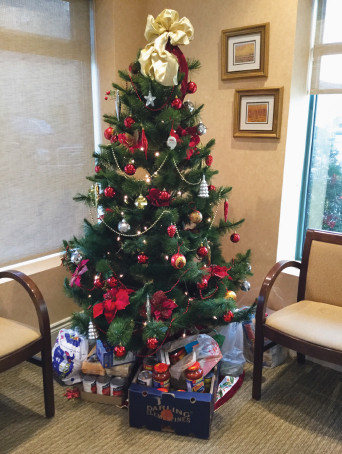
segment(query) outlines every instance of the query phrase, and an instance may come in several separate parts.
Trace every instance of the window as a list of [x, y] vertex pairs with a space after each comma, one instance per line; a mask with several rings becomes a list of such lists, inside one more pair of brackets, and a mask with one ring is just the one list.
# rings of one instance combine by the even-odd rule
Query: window
[[342, 29], [340, 25], [340, 19], [342, 15], [342, 2], [338, 0], [318, 0], [315, 39], [313, 50], [313, 61], [311, 85], [310, 93], [311, 93], [307, 139], [302, 189], [302, 195], [296, 255], [300, 259], [306, 229], [311, 228], [342, 232]]
[[79, 234], [82, 220], [88, 214], [83, 204], [76, 204], [72, 199], [76, 192], [87, 192], [89, 185], [84, 176], [93, 173], [94, 163], [92, 156], [94, 141], [91, 72], [90, 0], [0, 0], [0, 133], [1, 139], [0, 154], [1, 158], [0, 175], [1, 194], [0, 207], [2, 218], [0, 233], [0, 266], [58, 251], [64, 238]]

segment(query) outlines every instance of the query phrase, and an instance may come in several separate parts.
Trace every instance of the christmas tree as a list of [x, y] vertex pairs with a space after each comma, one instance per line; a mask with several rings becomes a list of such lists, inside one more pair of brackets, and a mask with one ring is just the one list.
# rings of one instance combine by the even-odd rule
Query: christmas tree
[[[236, 291], [241, 288], [247, 292], [250, 286], [246, 277], [251, 275], [250, 250], [227, 261], [222, 256], [220, 237], [230, 232], [233, 251], [240, 238], [235, 231], [244, 221], [230, 222], [227, 218], [230, 187], [214, 187], [210, 182], [218, 172], [211, 167], [213, 161], [211, 150], [215, 141], [202, 142], [207, 127], [200, 121], [203, 105], [196, 106], [184, 96], [196, 92], [197, 86], [189, 77], [201, 67], [199, 61], [185, 58], [177, 45], [188, 45], [193, 38], [193, 27], [187, 18], [179, 19], [177, 11], [165, 10], [155, 19], [149, 15], [145, 33], [148, 44], [138, 55], [127, 70], [119, 71], [120, 84], [113, 83], [113, 90], [106, 92], [106, 99], [115, 101], [115, 114], [104, 117], [109, 126], [103, 134], [108, 141], [94, 155], [96, 160], [95, 175], [87, 177], [93, 184], [87, 195], [78, 194], [74, 200], [85, 202], [89, 206], [92, 222], [84, 220], [84, 237], [64, 242], [63, 262], [73, 276], [65, 281], [65, 291], [84, 311], [73, 313], [73, 327], [83, 334], [98, 332], [100, 338], [115, 346], [117, 356], [148, 346], [154, 352], [169, 338], [192, 332], [208, 332], [217, 326], [249, 319], [254, 307], [244, 310], [236, 310]], [[222, 208], [223, 201], [224, 218], [218, 222], [218, 213]]]

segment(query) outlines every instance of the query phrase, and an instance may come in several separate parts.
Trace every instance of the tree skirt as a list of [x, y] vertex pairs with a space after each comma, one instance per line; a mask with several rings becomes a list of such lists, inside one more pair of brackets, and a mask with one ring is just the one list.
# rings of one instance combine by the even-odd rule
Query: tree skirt
[[238, 390], [241, 386], [244, 380], [245, 374], [245, 370], [239, 377], [235, 377], [231, 376], [220, 377], [220, 381], [217, 392], [216, 399], [214, 407], [214, 411], [216, 411], [232, 397]]

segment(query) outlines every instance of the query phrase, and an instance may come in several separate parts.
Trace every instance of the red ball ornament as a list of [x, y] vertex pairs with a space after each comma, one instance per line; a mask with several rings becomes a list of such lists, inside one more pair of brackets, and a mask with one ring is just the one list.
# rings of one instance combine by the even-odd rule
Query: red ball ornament
[[126, 348], [124, 346], [118, 345], [120, 346], [115, 346], [114, 349], [114, 353], [116, 357], [123, 357], [126, 353]]
[[209, 155], [205, 158], [205, 162], [208, 166], [212, 166], [211, 165], [213, 161], [213, 157], [210, 155]]
[[203, 290], [207, 288], [208, 286], [209, 280], [209, 276], [203, 276], [202, 279], [203, 280], [199, 283], [197, 283], [197, 287], [201, 290]]
[[124, 168], [125, 173], [128, 175], [134, 175], [136, 173], [136, 169], [134, 165], [132, 164], [127, 164]]
[[174, 254], [171, 258], [171, 265], [176, 269], [181, 269], [185, 266], [186, 262], [186, 259], [184, 255], [180, 253], [176, 253], [178, 254]]
[[96, 165], [95, 168], [95, 172], [98, 173], [101, 171], [101, 167], [98, 165]]
[[234, 243], [236, 243], [240, 241], [240, 236], [239, 234], [235, 232], [236, 233], [234, 233], [230, 236], [230, 240]]
[[201, 245], [197, 250], [197, 255], [200, 257], [204, 257], [208, 255], [208, 248], [203, 245]]
[[107, 96], [103, 99], [108, 100], [108, 97]]
[[124, 123], [125, 127], [130, 128], [131, 128], [131, 127], [135, 122], [135, 120], [131, 117], [127, 117], [126, 119], [125, 117]]
[[171, 197], [171, 194], [169, 193], [164, 189], [164, 190], [160, 192], [159, 196], [159, 200], [162, 201], [169, 201]]
[[102, 288], [103, 286], [103, 280], [101, 279], [101, 275], [99, 274], [97, 274], [94, 279], [94, 287], [97, 288]]
[[173, 238], [176, 232], [176, 227], [175, 225], [171, 225], [167, 228], [167, 232], [170, 238]]
[[216, 190], [216, 187], [213, 185], [208, 185], [208, 189], [209, 191]]
[[142, 253], [138, 255], [137, 259], [139, 264], [146, 264], [148, 261], [148, 256], [144, 253]]
[[227, 313], [223, 315], [223, 320], [226, 322], [231, 322], [233, 320], [234, 316], [233, 312], [232, 311], [228, 311]]
[[107, 283], [111, 288], [112, 286], [112, 288], [117, 286], [118, 284], [118, 279], [114, 276], [113, 276], [108, 279], [107, 278]]
[[118, 136], [117, 135], [113, 135], [110, 139], [110, 142], [113, 143], [118, 141]]
[[171, 102], [171, 107], [172, 107], [178, 110], [182, 108], [183, 104], [181, 100], [182, 99], [176, 98]]
[[197, 88], [197, 87], [196, 83], [195, 83], [191, 81], [190, 81], [187, 86], [187, 93], [192, 94], [196, 92]]
[[109, 186], [104, 189], [104, 193], [105, 197], [111, 198], [115, 196], [116, 192], [115, 192], [114, 188], [113, 188]]
[[158, 346], [158, 339], [156, 338], [148, 338], [147, 341], [147, 347], [150, 349], [156, 349]]
[[110, 140], [113, 134], [114, 130], [114, 129], [110, 127], [108, 128], [104, 131], [104, 137], [108, 140]]

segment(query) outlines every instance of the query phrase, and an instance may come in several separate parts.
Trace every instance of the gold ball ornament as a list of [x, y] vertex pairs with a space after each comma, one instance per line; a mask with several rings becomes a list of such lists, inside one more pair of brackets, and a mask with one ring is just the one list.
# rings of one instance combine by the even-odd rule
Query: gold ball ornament
[[189, 216], [190, 220], [194, 223], [197, 224], [201, 222], [203, 218], [202, 213], [200, 211], [194, 210]]
[[226, 293], [225, 298], [228, 299], [234, 299], [232, 300], [236, 301], [236, 298], [237, 296], [235, 292], [231, 290], [228, 290]]
[[146, 198], [141, 194], [137, 198], [134, 203], [136, 207], [140, 209], [144, 209], [145, 206], [147, 206], [148, 202]]
[[171, 265], [176, 269], [182, 269], [186, 264], [186, 259], [184, 255], [179, 253], [175, 254], [171, 257]]

